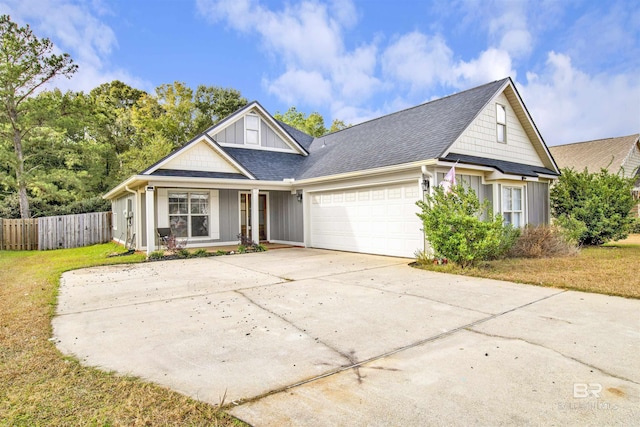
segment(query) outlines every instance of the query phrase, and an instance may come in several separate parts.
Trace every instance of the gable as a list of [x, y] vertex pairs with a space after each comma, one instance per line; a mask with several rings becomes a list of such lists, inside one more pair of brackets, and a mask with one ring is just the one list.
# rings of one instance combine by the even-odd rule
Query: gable
[[[550, 167], [542, 161], [539, 151], [535, 146], [519, 117], [518, 111], [520, 106], [511, 102], [504, 91], [493, 98], [484, 108], [471, 124], [450, 147], [447, 152], [478, 157], [484, 157], [509, 162], [533, 165], [543, 167]], [[498, 142], [497, 105], [505, 106], [506, 115], [506, 137], [505, 142]]]
[[235, 167], [227, 160], [213, 150], [206, 140], [203, 139], [179, 152], [165, 163], [161, 165], [158, 169], [178, 170], [214, 172], [229, 173], [241, 173], [239, 169]]
[[222, 123], [207, 132], [210, 137], [219, 144], [224, 147], [254, 149], [272, 151], [281, 151], [302, 154], [306, 154], [300, 145], [272, 118], [255, 103], [238, 114], [230, 117]]

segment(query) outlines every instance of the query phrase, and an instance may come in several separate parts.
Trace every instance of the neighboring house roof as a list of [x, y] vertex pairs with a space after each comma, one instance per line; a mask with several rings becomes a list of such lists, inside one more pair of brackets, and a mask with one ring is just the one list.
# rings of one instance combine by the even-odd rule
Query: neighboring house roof
[[470, 124], [483, 108], [510, 79], [506, 78], [414, 107], [350, 127], [315, 139], [309, 148], [310, 154], [305, 163], [297, 179], [310, 178], [395, 165], [440, 157], [455, 141]]
[[572, 168], [578, 171], [582, 171], [586, 168], [590, 173], [598, 172], [602, 169], [606, 169], [612, 173], [618, 173], [623, 167], [624, 171], [624, 176], [630, 177], [638, 173], [637, 166], [631, 164], [632, 156], [640, 150], [639, 134], [566, 144], [549, 147], [550, 152], [556, 161], [561, 168]]

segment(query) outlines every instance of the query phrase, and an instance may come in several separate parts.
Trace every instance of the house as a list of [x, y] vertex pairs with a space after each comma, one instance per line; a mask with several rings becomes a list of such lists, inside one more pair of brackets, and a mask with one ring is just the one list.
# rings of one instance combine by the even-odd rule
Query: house
[[[597, 173], [604, 168], [613, 174], [620, 174], [626, 178], [637, 177], [633, 191], [636, 200], [640, 199], [640, 133], [627, 136], [594, 140], [554, 146], [548, 148], [560, 168], [571, 168], [577, 171], [587, 170], [592, 173]], [[636, 205], [633, 212], [635, 216], [640, 216], [640, 206]]]
[[407, 257], [426, 247], [415, 203], [442, 181], [445, 174], [455, 165], [458, 179], [470, 185], [481, 199], [491, 201], [493, 208], [516, 226], [549, 223], [549, 185], [559, 176], [559, 171], [511, 79], [507, 78], [362, 123], [316, 139], [276, 120], [257, 102], [250, 103], [142, 172], [127, 179], [103, 197], [112, 201], [114, 239], [121, 242], [130, 239], [136, 248], [150, 253], [158, 247], [157, 229], [169, 227], [176, 236], [187, 240], [190, 247], [237, 244], [239, 232], [255, 241], [277, 242], [310, 247]]

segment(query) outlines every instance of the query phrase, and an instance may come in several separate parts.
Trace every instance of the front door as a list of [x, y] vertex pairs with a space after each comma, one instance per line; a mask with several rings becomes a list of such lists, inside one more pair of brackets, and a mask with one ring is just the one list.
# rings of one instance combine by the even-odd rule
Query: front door
[[[252, 227], [251, 218], [251, 213], [252, 199], [251, 194], [245, 193], [241, 193], [240, 198], [240, 218], [241, 234], [251, 239], [251, 231]], [[265, 194], [260, 194], [258, 198], [259, 208], [258, 206], [259, 214], [259, 238], [262, 242], [267, 240], [266, 229], [267, 207], [267, 198]]]

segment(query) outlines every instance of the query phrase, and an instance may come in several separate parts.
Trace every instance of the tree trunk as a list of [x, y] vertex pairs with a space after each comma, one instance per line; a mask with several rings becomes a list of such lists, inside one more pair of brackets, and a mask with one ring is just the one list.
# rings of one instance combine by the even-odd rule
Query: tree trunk
[[26, 180], [24, 174], [24, 159], [22, 147], [22, 135], [17, 125], [17, 113], [14, 108], [9, 108], [9, 114], [13, 127], [13, 138], [14, 150], [16, 157], [16, 166], [15, 170], [18, 187], [18, 191], [20, 206], [20, 214], [22, 219], [30, 218], [30, 212], [29, 201], [27, 195], [27, 189]]

